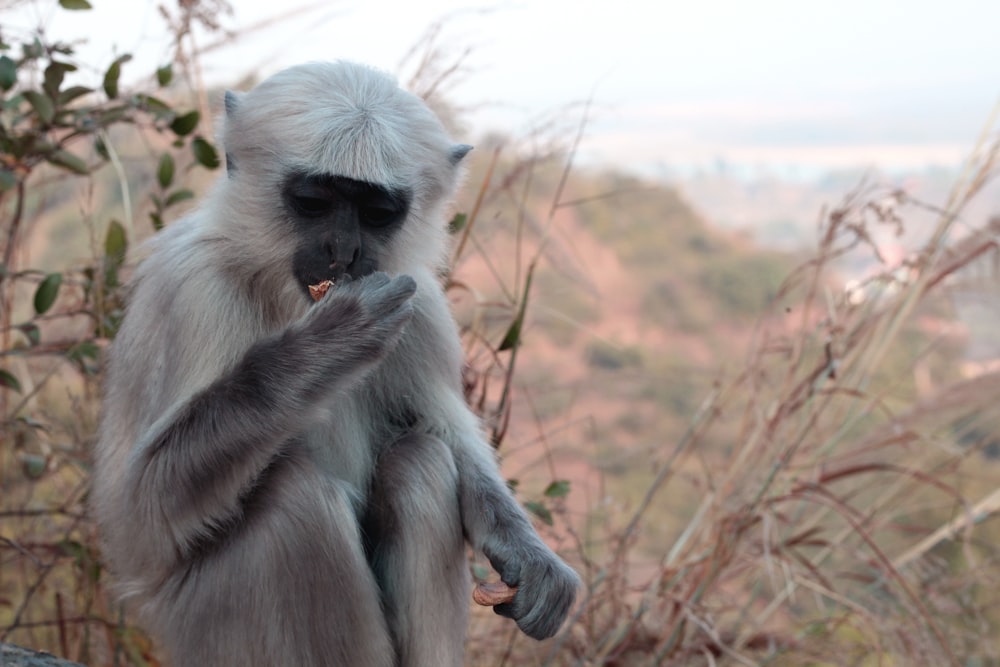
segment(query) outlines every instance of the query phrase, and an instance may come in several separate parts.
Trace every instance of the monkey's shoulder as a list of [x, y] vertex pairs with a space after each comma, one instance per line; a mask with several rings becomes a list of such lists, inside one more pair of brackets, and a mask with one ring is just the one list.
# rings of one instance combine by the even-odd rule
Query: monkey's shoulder
[[141, 264], [132, 281], [123, 319], [109, 354], [109, 367], [112, 386], [118, 386], [118, 378], [128, 376], [132, 397], [154, 411], [208, 383], [233, 364], [253, 343], [264, 335], [264, 326], [253, 306], [237, 287], [227, 283], [223, 270], [206, 259], [203, 252], [177, 235], [172, 235], [153, 245], [153, 251]]

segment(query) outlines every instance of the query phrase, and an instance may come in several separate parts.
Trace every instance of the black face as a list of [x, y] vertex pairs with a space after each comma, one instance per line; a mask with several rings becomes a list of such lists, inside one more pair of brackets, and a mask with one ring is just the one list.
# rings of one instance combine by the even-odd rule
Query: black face
[[329, 279], [337, 282], [345, 277], [358, 278], [378, 269], [379, 254], [406, 218], [410, 201], [410, 193], [390, 189], [374, 184], [334, 175], [296, 173], [287, 179], [282, 190], [282, 199], [287, 218], [292, 222], [298, 240], [293, 260], [293, 273], [306, 294], [308, 286]]

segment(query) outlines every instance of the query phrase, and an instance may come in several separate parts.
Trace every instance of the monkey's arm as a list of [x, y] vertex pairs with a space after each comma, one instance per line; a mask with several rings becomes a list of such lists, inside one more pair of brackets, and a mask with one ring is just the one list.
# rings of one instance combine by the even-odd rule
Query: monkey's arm
[[518, 589], [512, 602], [495, 606], [494, 612], [515, 620], [523, 632], [536, 639], [548, 638], [558, 631], [573, 604], [580, 582], [578, 576], [541, 540], [524, 511], [500, 475], [490, 446], [474, 432], [466, 432], [464, 443], [455, 448], [455, 457], [459, 473], [459, 491], [463, 529], [471, 545], [485, 555], [507, 585]]
[[484, 437], [479, 421], [465, 403], [460, 384], [462, 353], [444, 297], [437, 298], [421, 283], [416, 316], [407, 331], [406, 343], [425, 346], [422, 351], [397, 348], [397, 354], [424, 361], [419, 371], [410, 374], [421, 378], [425, 385], [412, 393], [422, 398], [421, 410], [429, 419], [433, 433], [450, 445], [458, 472], [460, 509], [465, 536], [473, 548], [484, 553], [505, 583], [518, 589], [513, 602], [494, 606], [496, 613], [515, 619], [525, 633], [537, 639], [549, 637], [557, 632], [574, 601], [580, 579], [539, 537], [525, 511], [514, 497], [499, 471], [493, 449]]
[[310, 367], [305, 348], [289, 331], [281, 336], [255, 344], [233, 369], [162, 416], [139, 442], [131, 457], [126, 484], [130, 497], [148, 525], [155, 528], [149, 533], [171, 538], [171, 552], [183, 558], [198, 541], [210, 536], [227, 522], [238, 519], [240, 494], [253, 486], [255, 479], [294, 433], [292, 417], [309, 404], [318, 378], [303, 377], [302, 370]]
[[154, 536], [168, 536], [171, 544], [159, 545], [161, 552], [183, 558], [223, 528], [240, 519], [241, 499], [255, 488], [263, 471], [287, 451], [315, 406], [376, 363], [409, 318], [409, 299], [415, 287], [408, 279], [391, 280], [383, 274], [359, 282], [356, 287], [342, 289], [311, 308], [303, 318], [275, 336], [257, 341], [231, 368], [206, 387], [178, 403], [154, 423], [132, 452], [126, 474], [126, 492]]

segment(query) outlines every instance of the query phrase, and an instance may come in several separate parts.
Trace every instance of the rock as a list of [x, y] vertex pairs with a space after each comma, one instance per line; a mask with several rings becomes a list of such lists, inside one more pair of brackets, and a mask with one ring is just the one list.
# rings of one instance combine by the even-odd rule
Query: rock
[[0, 643], [0, 667], [85, 667], [79, 663], [64, 660], [47, 653], [39, 652], [8, 644]]

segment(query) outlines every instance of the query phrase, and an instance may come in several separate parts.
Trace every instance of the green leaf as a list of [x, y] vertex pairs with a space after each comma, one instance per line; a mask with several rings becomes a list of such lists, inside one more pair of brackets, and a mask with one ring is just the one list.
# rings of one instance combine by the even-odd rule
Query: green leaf
[[135, 104], [141, 108], [159, 117], [173, 114], [172, 108], [167, 104], [161, 100], [149, 95], [141, 94], [136, 96], [135, 100]]
[[44, 278], [36, 290], [34, 297], [34, 307], [36, 314], [40, 315], [49, 310], [56, 300], [62, 280], [62, 275], [58, 273], [51, 273]]
[[62, 8], [69, 10], [88, 10], [92, 8], [91, 4], [86, 0], [59, 0], [59, 3]]
[[124, 226], [116, 220], [111, 220], [105, 239], [105, 256], [112, 262], [119, 266], [123, 263], [127, 250], [127, 236]]
[[[112, 339], [116, 336], [121, 324], [124, 313], [121, 308], [114, 308], [104, 313], [95, 329], [95, 337]], [[86, 373], [99, 370], [99, 366], [92, 363], [88, 365], [86, 361], [81, 355], [77, 355], [80, 368]]]
[[60, 105], [65, 105], [82, 96], [93, 92], [93, 89], [85, 86], [72, 86], [60, 92], [58, 96], [58, 101]]
[[66, 72], [73, 71], [77, 69], [74, 65], [56, 61], [52, 61], [46, 68], [44, 72], [44, 81], [43, 88], [50, 98], [54, 100], [59, 99], [59, 91], [63, 83]]
[[172, 64], [168, 64], [157, 69], [156, 75], [159, 86], [163, 87], [169, 85], [173, 77]]
[[103, 83], [103, 87], [106, 94], [109, 99], [114, 99], [118, 97], [119, 91], [118, 87], [122, 64], [131, 60], [131, 55], [126, 54], [116, 59], [109, 67], [105, 75]]
[[67, 556], [73, 559], [75, 565], [93, 581], [98, 581], [100, 577], [101, 569], [100, 561], [93, 549], [75, 540], [63, 540], [57, 543], [58, 548]]
[[98, 111], [94, 111], [93, 118], [97, 123], [100, 127], [108, 127], [120, 121], [129, 122], [126, 116], [125, 109], [121, 107], [117, 107]]
[[548, 485], [544, 492], [544, 495], [549, 498], [561, 498], [567, 496], [570, 490], [570, 482], [567, 480], [555, 480]]
[[16, 377], [4, 370], [0, 369], [0, 386], [14, 391], [18, 393], [23, 392], [20, 384]]
[[157, 178], [161, 188], [165, 189], [169, 187], [173, 180], [175, 168], [174, 160], [169, 153], [163, 153], [160, 158], [157, 175]]
[[196, 109], [175, 118], [170, 125], [171, 130], [178, 136], [185, 136], [191, 133], [198, 125], [200, 118], [200, 114]]
[[523, 311], [519, 311], [518, 315], [511, 323], [504, 336], [497, 351], [506, 351], [515, 348], [520, 342], [521, 331], [523, 324]]
[[37, 91], [24, 91], [24, 96], [42, 121], [46, 124], [50, 124], [54, 116], [55, 109], [51, 99], [46, 95]]
[[4, 167], [0, 167], [0, 192], [11, 190], [17, 185], [17, 177], [14, 172]]
[[90, 302], [93, 293], [94, 283], [94, 279], [96, 275], [95, 267], [91, 266], [87, 266], [82, 269], [82, 273], [84, 278], [83, 283], [84, 297], [87, 302]]
[[25, 476], [31, 479], [38, 479], [44, 474], [47, 467], [47, 462], [45, 457], [35, 454], [23, 454], [21, 457], [22, 468]]
[[30, 154], [44, 156], [55, 151], [57, 147], [47, 137], [35, 134], [37, 135], [25, 137], [26, 143], [24, 147], [25, 155]]
[[163, 204], [164, 209], [185, 200], [193, 199], [195, 195], [191, 190], [187, 189], [179, 190], [172, 193], [168, 196]]
[[208, 169], [215, 169], [221, 164], [216, 150], [213, 145], [201, 137], [196, 137], [192, 143], [192, 149], [197, 162]]
[[109, 68], [106, 73], [103, 82], [103, 88], [107, 97], [111, 99], [117, 98], [119, 93], [119, 81], [121, 68], [121, 64], [116, 60]]
[[524, 503], [525, 508], [547, 525], [552, 526], [554, 523], [551, 512], [543, 504], [533, 501], [529, 501]]
[[65, 355], [71, 360], [80, 362], [85, 359], [97, 360], [100, 353], [100, 348], [92, 341], [84, 341], [71, 348]]
[[156, 213], [151, 212], [149, 215], [154, 231], [159, 231], [163, 229], [164, 223], [162, 217]]
[[106, 160], [110, 160], [110, 157], [107, 146], [103, 139], [101, 137], [97, 137], [94, 143], [94, 148], [97, 153], [102, 159]]
[[0, 57], [0, 89], [7, 91], [11, 89], [16, 84], [17, 78], [17, 66], [14, 60], [4, 55]]
[[40, 329], [35, 323], [30, 322], [17, 326], [17, 329], [21, 331], [27, 338], [30, 346], [38, 345], [40, 341]]
[[463, 213], [456, 213], [448, 225], [448, 233], [452, 235], [456, 234], [462, 230], [466, 225], [468, 221], [468, 216]]
[[77, 560], [84, 558], [86, 554], [86, 548], [79, 541], [66, 539], [58, 542], [56, 546], [66, 555]]
[[35, 37], [31, 43], [22, 43], [22, 51], [24, 60], [35, 60], [40, 58], [45, 55], [46, 51], [39, 38]]
[[86, 175], [90, 173], [90, 169], [82, 159], [74, 154], [64, 150], [58, 149], [45, 156], [46, 160], [53, 165], [61, 167], [81, 175]]
[[520, 344], [523, 325], [525, 319], [527, 303], [533, 276], [534, 266], [532, 265], [527, 274], [524, 288], [519, 309], [515, 318], [511, 323], [497, 351], [504, 351], [513, 349]]

